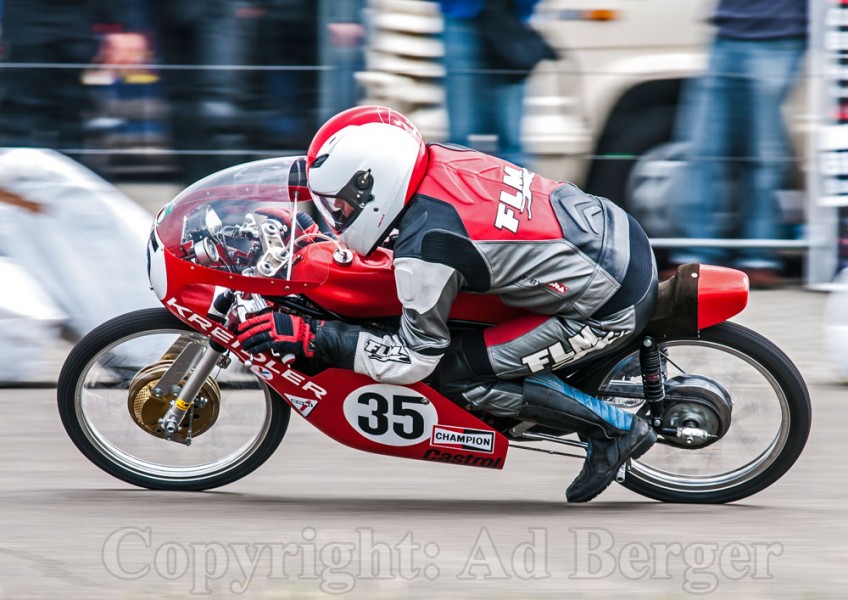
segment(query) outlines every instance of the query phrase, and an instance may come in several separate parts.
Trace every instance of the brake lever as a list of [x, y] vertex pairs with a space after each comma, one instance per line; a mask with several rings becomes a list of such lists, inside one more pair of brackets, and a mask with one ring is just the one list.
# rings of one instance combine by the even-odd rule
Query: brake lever
[[[243, 292], [237, 291], [234, 294], [233, 305], [228, 313], [227, 324], [227, 328], [232, 331], [250, 318], [272, 310], [267, 304], [260, 309], [251, 311], [259, 302], [254, 294], [250, 300], [245, 300]], [[281, 361], [288, 366], [297, 359], [292, 352], [281, 357]], [[245, 366], [249, 368], [254, 365], [253, 355], [248, 353], [248, 357], [244, 362]], [[264, 298], [261, 303], [265, 303]]]

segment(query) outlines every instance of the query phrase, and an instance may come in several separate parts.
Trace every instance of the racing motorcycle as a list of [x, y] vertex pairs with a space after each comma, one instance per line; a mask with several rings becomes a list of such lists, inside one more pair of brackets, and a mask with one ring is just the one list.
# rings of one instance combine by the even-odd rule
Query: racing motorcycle
[[[404, 458], [488, 469], [504, 469], [510, 451], [520, 449], [581, 458], [585, 444], [569, 432], [549, 429], [535, 423], [468, 412], [423, 382], [412, 385], [385, 384], [342, 368], [319, 369], [302, 359], [244, 352], [234, 332], [238, 324], [257, 311], [278, 310], [319, 319], [337, 319], [378, 329], [396, 327], [402, 310], [395, 290], [391, 249], [379, 248], [367, 257], [358, 256], [309, 222], [304, 157], [283, 157], [247, 163], [213, 174], [187, 188], [157, 214], [148, 245], [148, 269], [151, 287], [165, 306], [122, 314], [91, 331], [68, 355], [58, 382], [58, 404], [64, 428], [80, 451], [97, 466], [129, 484], [160, 490], [205, 490], [237, 481], [263, 464], [282, 442], [292, 410], [333, 439], [356, 449]], [[625, 346], [553, 373], [568, 384], [647, 419], [658, 433], [658, 442], [647, 454], [622, 466], [616, 480], [634, 492], [662, 501], [711, 503], [735, 501], [765, 489], [788, 471], [803, 450], [811, 424], [811, 406], [805, 383], [793, 363], [773, 343], [745, 327], [726, 321], [746, 307], [749, 286], [743, 272], [692, 263], [661, 283], [651, 324]], [[494, 296], [462, 292], [453, 306], [449, 323], [454, 333], [490, 326], [525, 314]], [[376, 360], [394, 360], [384, 348], [370, 349]]]

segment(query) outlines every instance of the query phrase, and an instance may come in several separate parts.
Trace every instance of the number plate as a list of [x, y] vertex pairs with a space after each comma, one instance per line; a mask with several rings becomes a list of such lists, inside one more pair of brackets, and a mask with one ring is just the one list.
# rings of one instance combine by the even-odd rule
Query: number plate
[[438, 414], [432, 403], [415, 391], [401, 386], [382, 384], [362, 386], [346, 396], [343, 407], [345, 418], [354, 430], [364, 437], [377, 443], [389, 446], [409, 446], [417, 444], [430, 438], [434, 426], [438, 421]]

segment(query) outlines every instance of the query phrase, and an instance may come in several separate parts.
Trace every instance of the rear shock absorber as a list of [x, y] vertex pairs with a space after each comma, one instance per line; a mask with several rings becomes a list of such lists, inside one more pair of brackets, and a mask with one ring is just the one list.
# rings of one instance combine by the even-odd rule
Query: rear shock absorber
[[640, 346], [639, 356], [644, 395], [649, 406], [652, 418], [652, 426], [657, 427], [662, 424], [663, 404], [665, 397], [664, 383], [662, 369], [662, 361], [658, 346], [652, 337], [646, 335]]

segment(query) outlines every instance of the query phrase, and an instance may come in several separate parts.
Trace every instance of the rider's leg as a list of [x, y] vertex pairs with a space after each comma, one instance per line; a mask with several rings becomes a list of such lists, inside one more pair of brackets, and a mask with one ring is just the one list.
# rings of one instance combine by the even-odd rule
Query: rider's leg
[[524, 402], [517, 417], [560, 430], [575, 431], [588, 444], [586, 460], [581, 471], [566, 491], [568, 502], [586, 502], [598, 495], [613, 481], [620, 467], [630, 458], [639, 458], [656, 442], [656, 434], [644, 420], [578, 390], [550, 374], [526, 378], [524, 384]]
[[468, 357], [481, 357], [479, 352], [470, 352], [470, 348], [478, 345], [470, 341], [474, 336], [464, 336], [443, 359], [431, 383], [445, 395], [467, 409], [534, 422], [545, 427], [564, 432], [576, 432], [588, 443], [587, 458], [580, 473], [565, 493], [570, 502], [588, 501], [602, 492], [614, 479], [620, 466], [631, 456], [637, 457], [649, 449], [656, 439], [655, 433], [642, 419], [579, 391], [550, 374], [542, 374], [510, 380], [504, 380], [474, 371]]
[[[628, 336], [625, 323], [633, 324], [635, 311], [632, 306], [602, 322], [577, 323], [563, 318], [529, 318], [506, 326], [520, 335], [510, 340], [501, 335], [467, 334], [458, 338], [448, 353], [443, 357], [431, 382], [439, 391], [467, 409], [531, 421], [559, 431], [576, 432], [589, 444], [586, 463], [566, 493], [570, 502], [588, 501], [603, 491], [614, 479], [618, 469], [629, 457], [641, 455], [655, 442], [657, 436], [643, 420], [577, 390], [548, 373], [552, 367], [575, 363], [569, 357], [581, 359], [616, 349]], [[488, 346], [486, 337], [500, 343]]]
[[590, 444], [583, 470], [567, 492], [570, 501], [587, 501], [603, 491], [614, 478], [619, 467], [629, 456], [645, 452], [656, 439], [654, 432], [640, 419], [568, 386], [546, 373], [617, 349], [633, 334], [642, 330], [652, 311], [656, 290], [656, 270], [650, 258], [646, 268], [628, 269], [619, 294], [614, 296], [589, 319], [579, 319], [561, 315], [553, 316], [531, 315], [478, 332], [467, 333], [457, 338], [449, 351], [441, 360], [430, 382], [442, 393], [468, 409], [529, 420], [557, 430], [577, 432]]

